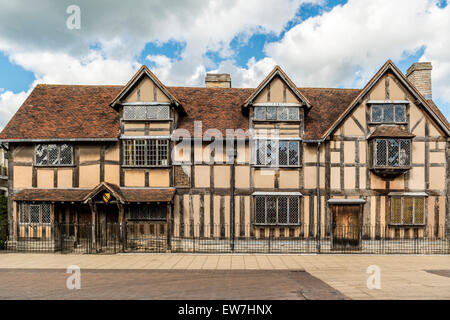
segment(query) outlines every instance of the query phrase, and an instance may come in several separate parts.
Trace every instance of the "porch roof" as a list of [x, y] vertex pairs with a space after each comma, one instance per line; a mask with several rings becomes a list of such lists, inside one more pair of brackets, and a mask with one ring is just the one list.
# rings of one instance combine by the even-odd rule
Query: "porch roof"
[[[12, 196], [12, 200], [17, 201], [30, 201], [53, 202], [84, 202], [86, 199], [95, 194], [99, 187], [92, 189], [25, 189], [20, 191]], [[108, 184], [109, 187], [115, 191], [113, 195], [119, 195], [119, 201], [126, 203], [147, 202], [169, 202], [173, 199], [176, 189], [174, 188], [121, 188], [115, 185]]]

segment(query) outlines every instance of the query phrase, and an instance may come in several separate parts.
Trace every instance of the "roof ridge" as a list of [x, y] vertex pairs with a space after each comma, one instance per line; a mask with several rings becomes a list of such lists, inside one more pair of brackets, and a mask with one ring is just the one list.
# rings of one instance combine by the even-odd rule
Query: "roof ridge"
[[56, 84], [44, 83], [40, 83], [35, 86], [37, 87], [53, 86], [68, 87], [72, 87], [76, 86], [81, 87], [123, 87], [123, 85], [114, 85], [100, 84], [96, 85], [92, 84]]

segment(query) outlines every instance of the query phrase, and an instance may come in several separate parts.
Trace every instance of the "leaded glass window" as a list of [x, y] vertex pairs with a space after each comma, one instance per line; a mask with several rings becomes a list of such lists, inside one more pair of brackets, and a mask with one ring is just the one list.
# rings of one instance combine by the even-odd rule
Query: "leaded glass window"
[[168, 166], [169, 148], [169, 140], [153, 139], [136, 139], [134, 140], [123, 140], [124, 150], [124, 160], [123, 165], [130, 166]]
[[278, 140], [258, 140], [255, 142], [256, 148], [256, 165], [269, 166], [299, 166], [301, 161], [300, 160], [300, 141]]
[[423, 197], [396, 196], [391, 198], [391, 224], [400, 225], [425, 225], [425, 198]]
[[406, 167], [410, 166], [411, 162], [411, 140], [407, 139], [375, 139], [375, 166], [388, 167]]
[[73, 146], [66, 144], [38, 144], [35, 148], [35, 164], [39, 166], [50, 166], [71, 165], [73, 162]]
[[134, 105], [132, 106], [124, 106], [123, 119], [126, 120], [170, 120], [170, 105]]
[[406, 122], [406, 104], [375, 104], [371, 106], [371, 118], [372, 122], [377, 123], [402, 123]]
[[299, 224], [299, 196], [288, 196], [269, 195], [265, 196], [255, 196], [255, 224], [278, 225], [288, 225]]

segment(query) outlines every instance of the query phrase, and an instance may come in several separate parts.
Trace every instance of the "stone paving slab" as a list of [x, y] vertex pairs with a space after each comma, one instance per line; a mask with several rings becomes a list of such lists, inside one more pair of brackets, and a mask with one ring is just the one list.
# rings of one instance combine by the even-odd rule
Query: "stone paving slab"
[[81, 290], [67, 290], [66, 285], [67, 274], [64, 269], [31, 269], [0, 269], [0, 299], [31, 299], [35, 300], [56, 299], [81, 299], [85, 300], [94, 299], [127, 299], [220, 300], [315, 300], [321, 299], [332, 300], [342, 300], [348, 298], [322, 281], [303, 271], [278, 271], [256, 270], [252, 271], [240, 270], [146, 270], [120, 269], [116, 270], [86, 269], [81, 271]]
[[[323, 281], [343, 294], [353, 299], [450, 299], [450, 277], [442, 275], [450, 272], [450, 256], [374, 255], [203, 255], [177, 254], [142, 254], [96, 255], [28, 254], [0, 254], [0, 269], [63, 269], [71, 265], [76, 265], [82, 269], [89, 269], [118, 270], [122, 269], [165, 270], [246, 270], [255, 272], [259, 270], [302, 270]], [[366, 272], [367, 268], [373, 264], [381, 268], [381, 290], [368, 290], [366, 283], [369, 276]]]

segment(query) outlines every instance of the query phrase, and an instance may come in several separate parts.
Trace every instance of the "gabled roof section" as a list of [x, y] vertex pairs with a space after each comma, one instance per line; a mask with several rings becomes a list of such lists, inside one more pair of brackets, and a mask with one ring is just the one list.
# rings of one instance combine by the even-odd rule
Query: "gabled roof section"
[[415, 135], [411, 133], [404, 129], [403, 129], [396, 125], [380, 125], [369, 135], [368, 139], [381, 138], [413, 138], [416, 136]]
[[116, 185], [110, 183], [104, 182], [102, 182], [90, 192], [83, 198], [83, 202], [86, 203], [100, 193], [104, 191], [110, 192], [114, 198], [121, 203], [124, 203], [125, 201], [120, 188]]
[[434, 104], [429, 102], [415, 87], [396, 66], [390, 58], [374, 76], [361, 91], [357, 97], [352, 101], [348, 107], [329, 128], [321, 139], [325, 139], [337, 129], [342, 122], [353, 110], [361, 101], [363, 98], [381, 78], [386, 72], [391, 71], [410, 92], [425, 108], [431, 116], [439, 125], [448, 136], [450, 136], [450, 127], [448, 121], [444, 120], [445, 118]]
[[311, 104], [307, 98], [302, 94], [293, 82], [281, 68], [278, 64], [260, 84], [245, 102], [243, 107], [247, 107], [252, 104], [254, 100], [261, 92], [272, 80], [275, 76], [279, 76], [288, 86], [297, 97], [301, 101], [309, 108], [311, 108]]
[[110, 105], [114, 107], [122, 102], [121, 101], [132, 89], [139, 81], [142, 77], [147, 76], [151, 79], [162, 92], [168, 97], [172, 104], [173, 104], [185, 113], [182, 107], [180, 102], [162, 83], [150, 70], [146, 65], [142, 65], [142, 66], [136, 73], [128, 82], [117, 95], [113, 100]]

